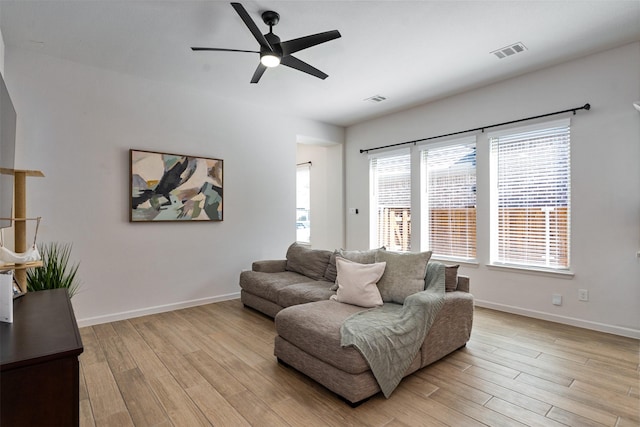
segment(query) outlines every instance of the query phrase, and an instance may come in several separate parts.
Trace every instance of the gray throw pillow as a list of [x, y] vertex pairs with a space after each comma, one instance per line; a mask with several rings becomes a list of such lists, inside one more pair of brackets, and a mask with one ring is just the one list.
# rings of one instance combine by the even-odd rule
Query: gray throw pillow
[[[378, 249], [373, 249], [361, 251], [355, 250], [348, 251], [341, 249], [335, 250], [331, 256], [324, 275], [324, 280], [335, 282], [337, 277], [336, 260], [337, 256], [344, 258], [351, 261], [363, 264], [370, 264], [375, 262], [375, 253], [380, 250], [385, 250], [384, 246]], [[331, 290], [338, 289], [336, 288]]]
[[[324, 280], [330, 281], [331, 282], [335, 282], [337, 277], [336, 258], [339, 252], [340, 251], [336, 250], [331, 254], [330, 259], [324, 274]], [[337, 290], [337, 285], [336, 288]], [[336, 289], [331, 289], [334, 290]]]
[[311, 249], [297, 243], [294, 243], [288, 248], [286, 256], [287, 261], [286, 266], [286, 270], [296, 272], [304, 275], [315, 280], [322, 280], [332, 252], [327, 250], [323, 250]]
[[404, 303], [405, 298], [417, 292], [424, 290], [427, 265], [432, 253], [431, 251], [416, 253], [402, 253], [386, 251], [378, 251], [375, 257], [375, 262], [386, 262], [386, 268], [384, 274], [378, 283], [378, 287], [384, 302], [394, 302], [400, 304]]
[[348, 260], [359, 263], [364, 264], [370, 264], [376, 262], [376, 254], [380, 251], [385, 251], [386, 249], [383, 245], [383, 247], [375, 249], [365, 250], [347, 250], [341, 249], [338, 251], [340, 256]]
[[445, 266], [445, 288], [446, 292], [451, 292], [457, 290], [457, 276], [459, 265]]

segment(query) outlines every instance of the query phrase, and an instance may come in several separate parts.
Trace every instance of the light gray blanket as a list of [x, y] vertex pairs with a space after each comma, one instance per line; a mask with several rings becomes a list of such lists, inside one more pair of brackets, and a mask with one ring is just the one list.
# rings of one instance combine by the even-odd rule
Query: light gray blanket
[[359, 350], [368, 363], [385, 397], [389, 397], [400, 382], [409, 366], [416, 356], [438, 312], [444, 304], [445, 286], [445, 269], [442, 263], [428, 263], [425, 290], [407, 297], [403, 305], [391, 304], [357, 313], [347, 318], [341, 327], [341, 345], [345, 347], [352, 345]]

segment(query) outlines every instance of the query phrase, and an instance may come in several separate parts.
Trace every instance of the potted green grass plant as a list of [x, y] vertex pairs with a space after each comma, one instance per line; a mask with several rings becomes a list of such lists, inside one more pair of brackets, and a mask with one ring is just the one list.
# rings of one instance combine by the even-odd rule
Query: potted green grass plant
[[61, 288], [66, 288], [70, 298], [76, 294], [79, 288], [80, 284], [76, 276], [79, 264], [70, 265], [69, 260], [72, 247], [72, 244], [63, 244], [56, 242], [40, 245], [39, 250], [44, 266], [36, 268], [27, 269], [27, 289], [29, 292]]

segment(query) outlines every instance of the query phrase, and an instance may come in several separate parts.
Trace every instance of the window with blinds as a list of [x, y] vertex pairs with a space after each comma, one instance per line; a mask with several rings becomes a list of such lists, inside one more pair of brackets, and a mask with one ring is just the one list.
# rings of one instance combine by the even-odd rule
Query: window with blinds
[[296, 183], [296, 241], [303, 243], [310, 243], [310, 233], [311, 229], [310, 214], [310, 163], [305, 163], [297, 166]]
[[408, 150], [399, 153], [382, 154], [370, 157], [371, 219], [371, 237], [372, 247], [378, 247], [385, 246], [388, 250], [399, 251], [410, 251], [411, 247], [411, 159], [410, 154]]
[[490, 135], [492, 187], [491, 202], [491, 263], [557, 269], [568, 269], [570, 260], [570, 131], [569, 120], [563, 120], [539, 126], [524, 128]]
[[435, 256], [468, 260], [476, 259], [476, 148], [475, 137], [453, 141], [445, 145], [432, 148], [425, 148], [421, 152], [422, 200], [422, 235], [421, 244], [424, 250], [431, 250]]

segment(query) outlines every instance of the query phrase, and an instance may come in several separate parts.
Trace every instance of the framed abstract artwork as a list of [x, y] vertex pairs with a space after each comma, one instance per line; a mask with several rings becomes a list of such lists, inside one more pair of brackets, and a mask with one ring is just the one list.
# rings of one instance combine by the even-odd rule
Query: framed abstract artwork
[[189, 221], [223, 221], [223, 160], [175, 154], [154, 152], [130, 149], [130, 222]]

